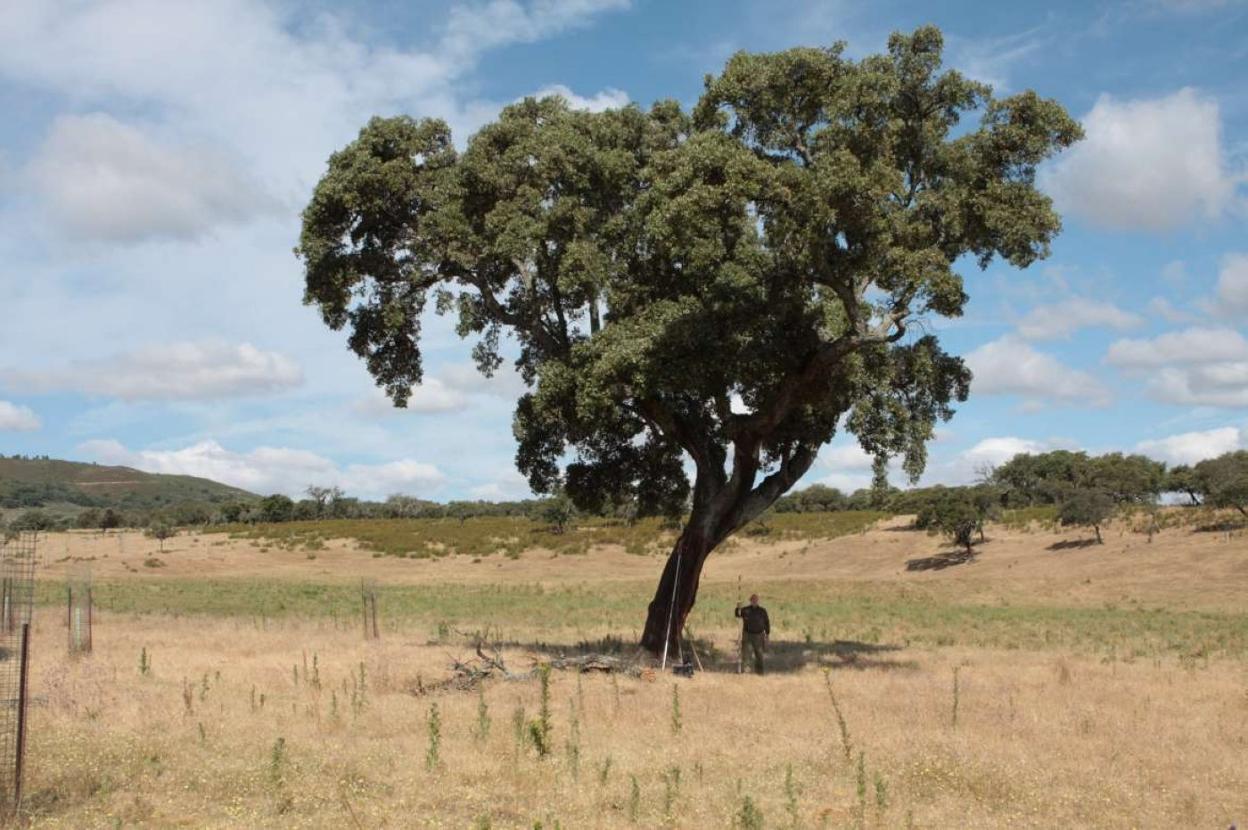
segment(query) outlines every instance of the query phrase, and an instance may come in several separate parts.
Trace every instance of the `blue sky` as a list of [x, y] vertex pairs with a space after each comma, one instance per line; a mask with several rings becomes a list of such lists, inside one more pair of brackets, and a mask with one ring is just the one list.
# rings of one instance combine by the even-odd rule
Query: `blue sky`
[[[1248, 2], [1208, 0], [1101, 3], [672, 3], [653, 0], [502, 0], [454, 3], [230, 0], [197, 4], [142, 0], [2, 0], [0, 18], [0, 453], [32, 453], [204, 475], [261, 492], [299, 493], [310, 484], [336, 484], [367, 498], [400, 491], [436, 499], [527, 495], [512, 465], [511, 411], [521, 385], [515, 377], [479, 378], [446, 319], [426, 323], [426, 381], [407, 412], [389, 409], [343, 341], [302, 304], [300, 266], [291, 253], [301, 210], [328, 157], [373, 114], [434, 115], [449, 120], [460, 144], [510, 100], [554, 90], [590, 109], [673, 97], [689, 105], [730, 54], [845, 41], [852, 56], [880, 51], [891, 31], [934, 22], [946, 33], [947, 63], [1007, 94], [1029, 88], [1062, 101], [1084, 124], [1088, 139], [1041, 171], [1040, 182], [1064, 214], [1065, 228], [1049, 259], [1022, 272], [1004, 265], [964, 269], [971, 300], [964, 319], [932, 323], [950, 350], [965, 356], [977, 375], [971, 398], [934, 441], [926, 481], [960, 482], [1016, 453], [1058, 447], [1145, 452], [1173, 464], [1248, 446]], [[869, 462], [846, 436], [825, 449], [807, 479], [852, 488], [870, 481]]]

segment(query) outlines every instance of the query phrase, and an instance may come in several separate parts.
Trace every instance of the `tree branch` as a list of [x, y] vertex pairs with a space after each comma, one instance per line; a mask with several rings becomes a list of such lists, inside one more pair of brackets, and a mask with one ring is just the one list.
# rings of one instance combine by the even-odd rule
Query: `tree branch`
[[736, 531], [760, 515], [795, 484], [809, 469], [815, 459], [817, 452], [815, 448], [803, 444], [785, 457], [779, 469], [767, 477], [756, 487], [751, 490], [742, 501], [729, 532]]

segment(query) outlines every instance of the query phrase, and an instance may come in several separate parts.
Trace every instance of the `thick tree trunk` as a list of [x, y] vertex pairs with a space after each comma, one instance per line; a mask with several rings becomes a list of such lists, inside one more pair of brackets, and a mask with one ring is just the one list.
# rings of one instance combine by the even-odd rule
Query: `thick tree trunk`
[[677, 541], [667, 561], [654, 597], [650, 603], [640, 645], [656, 656], [662, 655], [666, 639], [670, 656], [679, 652], [677, 644], [687, 618], [695, 603], [702, 568], [706, 558], [720, 540], [711, 538], [700, 526], [701, 522], [691, 521]]

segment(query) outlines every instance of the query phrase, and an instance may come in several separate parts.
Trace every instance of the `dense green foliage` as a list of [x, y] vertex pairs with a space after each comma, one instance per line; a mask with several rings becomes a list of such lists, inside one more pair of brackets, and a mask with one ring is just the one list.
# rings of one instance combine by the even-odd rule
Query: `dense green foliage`
[[[472, 355], [486, 375], [501, 365], [504, 331], [520, 344], [514, 363], [530, 388], [516, 408], [517, 464], [537, 492], [566, 491], [579, 508], [593, 513], [630, 499], [640, 515], [678, 512], [691, 496], [690, 577], [713, 546], [760, 515], [806, 473], [819, 447], [844, 428], [876, 457], [901, 455], [912, 477], [922, 471], [933, 428], [968, 392], [969, 372], [916, 324], [931, 316], [958, 317], [967, 298], [954, 265], [968, 255], [984, 267], [997, 255], [1021, 268], [1044, 256], [1060, 225], [1048, 198], [1033, 186], [1036, 166], [1080, 137], [1079, 127], [1057, 103], [1028, 92], [996, 100], [987, 86], [941, 68], [943, 37], [930, 27], [890, 37], [888, 53], [853, 61], [840, 45], [733, 57], [688, 114], [674, 101], [597, 113], [574, 111], [561, 98], [528, 99], [506, 108], [458, 152], [443, 121], [376, 117], [331, 162], [306, 209], [298, 251], [306, 267], [306, 302], [317, 305], [329, 327], [348, 330], [348, 344], [400, 406], [423, 376], [419, 316], [431, 297], [440, 311], [457, 315], [460, 334], [478, 338]], [[692, 489], [682, 466], [687, 457], [696, 469]], [[979, 115], [979, 125], [964, 127], [963, 115]]]
[[1180, 482], [1184, 485], [1183, 491], [1200, 494], [1210, 505], [1237, 509], [1243, 516], [1248, 516], [1248, 449], [1227, 453], [1217, 458], [1199, 462], [1189, 472], [1185, 470]]
[[1091, 457], [1087, 453], [1058, 450], [1040, 454], [1019, 454], [993, 472], [992, 479], [1002, 489], [1004, 503], [1016, 507], [1038, 504], [1061, 504], [1073, 491], [1092, 489], [1105, 493], [1117, 504], [1152, 504], [1168, 487], [1165, 465], [1141, 455], [1127, 455], [1112, 453]]

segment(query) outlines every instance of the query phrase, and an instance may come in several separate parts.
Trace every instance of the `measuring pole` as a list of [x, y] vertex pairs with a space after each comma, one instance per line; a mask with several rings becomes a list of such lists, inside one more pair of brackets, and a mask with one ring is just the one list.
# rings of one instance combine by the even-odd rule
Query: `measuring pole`
[[[737, 674], [743, 673], [743, 653], [745, 629], [745, 620], [742, 616], [741, 625], [737, 642]], [[742, 604], [742, 578], [739, 574], [737, 586], [737, 603], [736, 608], [739, 610]]]
[[661, 670], [665, 670], [670, 642], [670, 636], [675, 605], [679, 578], [681, 561], [683, 554], [683, 550], [679, 550], [677, 555], [676, 568], [674, 574], [672, 594], [671, 600], [669, 604], [669, 611], [665, 634], [665, 640], [661, 664]]

